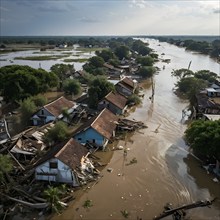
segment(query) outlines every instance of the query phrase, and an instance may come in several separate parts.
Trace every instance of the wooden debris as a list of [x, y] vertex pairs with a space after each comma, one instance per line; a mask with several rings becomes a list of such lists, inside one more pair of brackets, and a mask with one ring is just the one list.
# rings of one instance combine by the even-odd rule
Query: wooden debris
[[173, 219], [175, 220], [177, 219], [181, 220], [182, 218], [182, 214], [183, 214], [185, 210], [191, 209], [199, 207], [203, 207], [212, 205], [212, 204], [216, 199], [215, 197], [213, 200], [199, 201], [186, 205], [181, 206], [176, 208], [172, 208], [172, 206], [170, 203], [169, 205], [164, 207], [165, 209], [163, 213], [159, 216], [154, 218], [154, 220], [159, 220], [171, 215], [173, 215]]
[[117, 128], [120, 130], [127, 131], [134, 131], [140, 129], [147, 128], [146, 124], [145, 126], [144, 123], [140, 121], [136, 121], [127, 119], [119, 119]]
[[49, 203], [32, 203], [22, 200], [11, 197], [2, 193], [0, 194], [8, 199], [18, 203], [22, 204], [31, 208], [40, 209], [44, 209], [48, 207], [49, 207]]

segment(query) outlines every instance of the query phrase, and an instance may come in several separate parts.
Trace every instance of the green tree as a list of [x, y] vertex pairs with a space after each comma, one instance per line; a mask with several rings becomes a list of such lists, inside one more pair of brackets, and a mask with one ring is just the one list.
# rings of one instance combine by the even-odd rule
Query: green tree
[[68, 131], [67, 127], [65, 123], [61, 121], [60, 121], [56, 123], [54, 127], [49, 130], [44, 136], [43, 138], [46, 143], [48, 144], [52, 144], [58, 142], [65, 141], [63, 140], [67, 139], [68, 135]]
[[180, 79], [186, 77], [193, 76], [194, 75], [193, 71], [192, 71], [188, 69], [183, 68], [181, 69], [173, 70], [172, 74], [171, 72], [172, 76], [178, 77], [176, 78]]
[[62, 194], [60, 190], [58, 189], [60, 188], [49, 186], [48, 189], [44, 190], [44, 196], [49, 203], [52, 211], [58, 213], [61, 211], [62, 207], [61, 202], [60, 204], [60, 199]]
[[103, 66], [104, 62], [103, 58], [98, 56], [94, 56], [89, 59], [89, 62], [84, 65], [83, 64], [83, 69], [87, 72], [94, 75], [104, 75], [105, 73]]
[[132, 95], [128, 97], [127, 105], [130, 105], [134, 103], [135, 105], [139, 105], [141, 102], [141, 100], [139, 96], [135, 94], [132, 94]]
[[145, 56], [149, 54], [149, 53], [153, 50], [148, 47], [148, 44], [145, 43], [140, 40], [135, 40], [137, 41], [134, 41], [132, 45], [132, 49], [140, 54], [140, 55]]
[[129, 48], [126, 46], [123, 45], [118, 47], [115, 49], [115, 55], [121, 60], [124, 58], [128, 58], [129, 56]]
[[151, 56], [154, 60], [158, 60], [159, 55], [155, 53], [150, 53], [149, 56]]
[[74, 65], [70, 64], [56, 64], [52, 66], [51, 66], [50, 70], [58, 76], [58, 77], [61, 81], [66, 79], [67, 78], [72, 74], [76, 71], [75, 70]]
[[202, 79], [207, 81], [211, 83], [215, 82], [217, 80], [218, 76], [217, 74], [208, 70], [202, 70], [195, 72], [194, 76], [199, 79]]
[[107, 62], [111, 59], [114, 59], [115, 57], [114, 53], [110, 50], [105, 50], [107, 49], [100, 51], [96, 51], [96, 55], [102, 58], [103, 58], [104, 61]]
[[22, 101], [20, 106], [21, 110], [21, 122], [25, 125], [29, 125], [30, 123], [30, 119], [33, 113], [36, 112], [37, 108], [34, 102], [34, 101], [31, 100], [31, 98], [29, 98], [25, 99], [23, 102]]
[[144, 78], [149, 78], [153, 76], [156, 71], [155, 67], [151, 66], [143, 66], [145, 67], [141, 67], [138, 73], [140, 75]]
[[92, 108], [97, 108], [97, 105], [100, 100], [106, 96], [109, 92], [114, 90], [114, 85], [112, 83], [108, 82], [106, 78], [102, 77], [96, 77], [92, 82], [90, 85], [88, 92], [89, 98], [89, 106]]
[[104, 62], [105, 62], [103, 58], [98, 56], [94, 56], [90, 58], [89, 61], [89, 65], [95, 68], [103, 67]]
[[192, 122], [192, 123], [187, 129], [185, 132], [185, 137], [187, 142], [196, 154], [203, 156], [209, 156], [217, 158], [215, 159], [220, 159], [220, 150], [219, 146], [220, 140], [220, 120], [214, 121], [208, 121], [199, 120]]
[[28, 66], [12, 65], [10, 66], [5, 66], [1, 68], [0, 69], [0, 90], [7, 101], [19, 101], [24, 99], [42, 92], [46, 92], [49, 88], [54, 87], [57, 85], [58, 79], [54, 73], [49, 73], [46, 71], [42, 69], [35, 69]]
[[8, 173], [12, 170], [13, 166], [11, 159], [8, 155], [4, 155], [0, 154], [0, 181], [3, 182], [4, 182], [5, 178], [4, 179], [4, 174]]
[[79, 94], [81, 90], [81, 86], [79, 82], [76, 80], [72, 79], [68, 79], [64, 81], [63, 85], [63, 89], [65, 92], [66, 93], [71, 95], [75, 95]]
[[189, 100], [191, 105], [194, 105], [196, 101], [196, 94], [201, 90], [207, 87], [207, 82], [201, 79], [200, 79], [193, 77], [184, 77], [186, 78], [182, 78], [176, 83], [177, 91], [185, 95]]
[[153, 66], [154, 62], [154, 59], [150, 56], [143, 56], [145, 57], [140, 56], [138, 58], [137, 56], [136, 62], [142, 65], [143, 66]]
[[37, 96], [33, 96], [31, 99], [37, 107], [41, 107], [45, 105], [47, 102], [48, 101], [46, 97], [42, 95], [38, 94]]

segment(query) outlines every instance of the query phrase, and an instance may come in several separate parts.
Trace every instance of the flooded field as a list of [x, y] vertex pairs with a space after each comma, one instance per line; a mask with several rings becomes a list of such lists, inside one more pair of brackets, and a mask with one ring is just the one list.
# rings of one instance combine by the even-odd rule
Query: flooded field
[[[126, 157], [123, 155], [123, 151], [114, 151], [113, 155], [109, 163], [101, 172], [103, 176], [97, 183], [90, 186], [83, 194], [70, 204], [69, 208], [60, 215], [53, 217], [54, 220], [81, 219], [95, 220], [102, 219], [126, 219], [121, 213], [126, 210], [129, 214], [128, 219], [151, 219], [163, 211], [163, 207], [167, 202], [171, 202], [174, 207], [199, 200], [211, 199], [215, 197], [220, 198], [220, 184], [213, 181], [211, 176], [206, 173], [200, 166], [199, 162], [191, 155], [188, 153], [188, 149], [182, 137], [187, 126], [181, 120], [181, 111], [188, 105], [187, 101], [179, 99], [172, 91], [176, 79], [171, 77], [172, 69], [187, 68], [190, 61], [192, 61], [191, 70], [197, 70], [208, 69], [219, 74], [219, 65], [207, 56], [186, 52], [183, 48], [179, 48], [165, 43], [160, 44], [156, 41], [150, 39], [150, 47], [154, 49], [160, 54], [165, 53], [162, 57], [165, 59], [171, 59], [171, 63], [168, 64], [160, 62], [156, 65], [161, 68], [165, 65], [165, 69], [161, 70], [155, 77], [155, 94], [154, 103], [150, 102], [149, 97], [152, 91], [148, 83], [143, 92], [145, 95], [142, 104], [138, 107], [130, 114], [129, 118], [142, 121], [149, 127], [131, 135], [127, 134], [126, 139], [115, 144], [123, 146], [130, 149]], [[215, 220], [220, 219], [220, 202], [216, 201], [210, 208], [206, 207], [193, 209], [187, 212], [188, 219], [203, 220], [211, 219]], [[87, 199], [92, 200], [92, 207], [87, 209], [82, 206]], [[129, 164], [133, 158], [136, 158], [137, 163]], [[114, 172], [108, 172], [106, 168], [112, 168]], [[165, 219], [172, 219], [172, 217], [168, 217]]]
[[[63, 60], [68, 59], [88, 59], [93, 56], [94, 56], [95, 52], [94, 51], [90, 52], [85, 52], [78, 50], [76, 45], [74, 45], [74, 47], [66, 49], [56, 49], [58, 50], [49, 49], [46, 51], [40, 51], [40, 49], [29, 50], [13, 52], [8, 53], [0, 55], [0, 67], [8, 65], [18, 64], [19, 65], [26, 65], [30, 66], [34, 68], [42, 68], [48, 71], [49, 71], [51, 66], [58, 63], [69, 64], [74, 64], [75, 69], [78, 70], [82, 69], [82, 65], [85, 63], [79, 62], [66, 62]], [[55, 60], [52, 59], [50, 60], [28, 60], [16, 59], [19, 57], [37, 57], [42, 56], [58, 56], [63, 57]]]

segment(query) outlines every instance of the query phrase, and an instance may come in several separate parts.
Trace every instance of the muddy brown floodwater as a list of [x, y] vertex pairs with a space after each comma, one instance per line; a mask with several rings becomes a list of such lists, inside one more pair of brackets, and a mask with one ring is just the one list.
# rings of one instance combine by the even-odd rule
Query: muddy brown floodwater
[[[182, 139], [186, 126], [181, 120], [181, 111], [188, 105], [187, 101], [179, 99], [172, 91], [175, 81], [171, 76], [172, 69], [187, 68], [190, 61], [192, 61], [191, 68], [193, 70], [208, 69], [219, 74], [219, 65], [206, 56], [186, 52], [183, 48], [179, 48], [165, 43], [159, 43], [154, 40], [149, 40], [145, 39], [158, 54], [165, 53], [162, 57], [165, 59], [171, 59], [171, 63], [167, 64], [160, 62], [156, 65], [162, 69], [155, 77], [155, 96], [154, 103], [150, 102], [149, 97], [151, 94], [151, 88], [147, 85], [143, 92], [145, 94], [142, 105], [138, 107], [130, 114], [129, 118], [143, 121], [149, 127], [136, 132], [132, 135], [127, 135], [126, 139], [117, 143], [117, 145], [121, 145], [130, 149], [126, 157], [123, 156], [123, 151], [115, 151], [109, 163], [102, 171], [103, 176], [99, 181], [70, 204], [69, 208], [60, 215], [53, 218], [54, 220], [59, 219], [92, 219], [90, 220], [107, 219], [125, 219], [121, 212], [126, 209], [129, 213], [129, 219], [151, 219], [163, 211], [163, 207], [167, 202], [171, 202], [175, 206], [181, 205], [195, 201], [209, 199], [216, 197], [220, 198], [220, 184], [213, 181], [211, 177], [201, 168], [199, 163], [193, 156], [188, 153], [187, 147]], [[187, 212], [187, 216], [191, 219], [202, 220], [212, 219], [215, 220], [220, 219], [220, 202], [216, 201], [211, 207], [196, 208]], [[93, 206], [87, 209], [82, 206], [87, 199], [92, 200]], [[127, 165], [135, 157], [138, 163]], [[106, 168], [113, 168], [113, 172], [108, 172]], [[168, 217], [165, 219], [172, 219], [172, 217]], [[165, 69], [161, 68], [165, 65]]]

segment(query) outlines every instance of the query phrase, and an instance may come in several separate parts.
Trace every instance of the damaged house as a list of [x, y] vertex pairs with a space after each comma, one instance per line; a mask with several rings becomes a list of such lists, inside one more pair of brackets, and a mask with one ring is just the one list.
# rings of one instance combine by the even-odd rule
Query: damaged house
[[117, 92], [126, 97], [131, 96], [135, 91], [137, 87], [137, 81], [135, 80], [133, 80], [127, 77], [124, 77], [123, 79], [118, 82], [115, 86]]
[[220, 98], [218, 94], [219, 93], [218, 90], [216, 90], [212, 88], [208, 88], [196, 95], [197, 103], [197, 107], [196, 105], [197, 111], [198, 113], [205, 114], [220, 114]]
[[79, 174], [81, 177], [83, 172], [84, 174], [86, 171], [91, 172], [94, 168], [92, 164], [87, 157], [88, 155], [88, 150], [83, 146], [72, 138], [64, 144], [62, 144], [55, 146], [49, 151], [39, 160], [35, 166], [35, 179], [37, 180], [69, 184], [73, 186], [79, 186], [78, 172]]
[[10, 150], [10, 151], [20, 162], [24, 164], [28, 164], [30, 160], [32, 160], [36, 155], [36, 154], [41, 152], [45, 150], [46, 149], [46, 145], [43, 141], [43, 137], [50, 129], [54, 127], [54, 123], [50, 123], [40, 127], [33, 127], [26, 130], [12, 138], [15, 140], [15, 141]]
[[115, 131], [118, 118], [117, 116], [107, 109], [105, 107], [98, 115], [93, 117], [90, 119], [77, 129], [73, 137], [79, 142], [84, 145], [85, 144], [89, 144], [96, 147], [100, 147], [105, 148], [105, 147], [110, 139], [115, 136]]
[[77, 111], [77, 109], [78, 105], [74, 102], [69, 100], [62, 96], [62, 97], [59, 98], [44, 106], [33, 115], [31, 119], [33, 123], [33, 125], [37, 126], [39, 125], [43, 125], [49, 122], [51, 122], [57, 120], [62, 120], [66, 122], [70, 121], [69, 120], [68, 118], [63, 115], [64, 111], [66, 111], [67, 115], [68, 113], [71, 119]]
[[112, 78], [120, 78], [120, 76], [124, 73], [126, 72], [124, 70], [113, 66], [113, 65], [106, 63], [103, 64], [103, 65], [106, 70], [107, 74]]
[[123, 114], [127, 106], [127, 98], [123, 96], [116, 92], [109, 92], [98, 104], [98, 110], [102, 110], [102, 109], [106, 108], [112, 112], [113, 113], [117, 115]]

